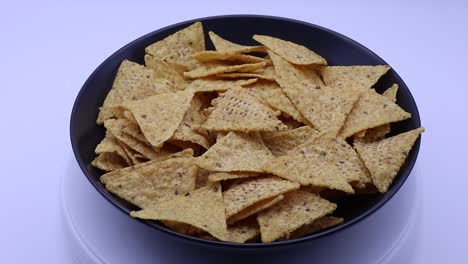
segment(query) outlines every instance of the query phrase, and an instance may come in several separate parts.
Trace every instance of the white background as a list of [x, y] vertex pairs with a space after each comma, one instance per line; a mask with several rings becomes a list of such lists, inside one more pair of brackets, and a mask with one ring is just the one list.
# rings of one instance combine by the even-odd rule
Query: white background
[[60, 220], [58, 188], [60, 181], [73, 159], [69, 138], [69, 116], [76, 95], [89, 74], [107, 57], [122, 46], [142, 35], [167, 25], [189, 19], [206, 16], [241, 13], [275, 15], [302, 20], [333, 29], [365, 45], [386, 60], [401, 76], [411, 90], [419, 107], [423, 126], [426, 128], [417, 165], [418, 174], [423, 190], [423, 236], [415, 254], [415, 263], [468, 263], [468, 188], [467, 153], [468, 89], [467, 85], [468, 5], [463, 1], [364, 1], [351, 3], [334, 1], [282, 1], [275, 4], [271, 1], [189, 1], [185, 3], [173, 0], [157, 4], [150, 1], [45, 1], [0, 3], [0, 123], [0, 199], [1, 203], [0, 234], [0, 263], [67, 263], [71, 261], [64, 250]]

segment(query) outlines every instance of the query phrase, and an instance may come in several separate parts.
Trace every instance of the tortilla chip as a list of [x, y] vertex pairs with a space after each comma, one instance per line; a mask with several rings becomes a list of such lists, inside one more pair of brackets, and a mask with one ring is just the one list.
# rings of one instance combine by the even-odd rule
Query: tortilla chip
[[251, 172], [211, 172], [209, 176], [208, 177], [209, 180], [214, 182], [219, 181], [229, 180], [243, 178], [256, 177], [260, 175], [259, 173]]
[[184, 90], [187, 85], [187, 83], [181, 75], [173, 68], [168, 64], [162, 60], [154, 57], [148, 54], [144, 55], [145, 65], [154, 70], [155, 74], [158, 78], [163, 79], [167, 81], [169, 87], [174, 91], [180, 90]]
[[275, 79], [274, 75], [266, 75], [263, 73], [225, 73], [221, 74], [217, 74], [216, 77], [223, 78], [255, 78], [267, 80], [272, 81], [276, 80]]
[[230, 80], [226, 80], [212, 79], [206, 78], [204, 79], [198, 79], [191, 82], [187, 88], [188, 89], [192, 89], [196, 92], [208, 92], [217, 91], [219, 92], [226, 91], [232, 88], [240, 86], [244, 86], [257, 82], [258, 79], [256, 78], [244, 80], [236, 80], [234, 81]]
[[227, 235], [221, 240], [230, 242], [243, 243], [253, 239], [260, 235], [260, 230], [257, 222], [255, 218], [251, 218], [238, 222], [234, 225], [228, 226], [227, 231]]
[[217, 63], [206, 63], [190, 71], [187, 71], [183, 73], [185, 77], [194, 79], [196, 78], [200, 78], [219, 74], [223, 73], [236, 72], [253, 72], [266, 66], [266, 62], [259, 62], [257, 63], [249, 63], [237, 65], [228, 65]]
[[344, 219], [332, 216], [325, 216], [320, 218], [319, 218], [312, 222], [311, 224], [305, 225], [294, 231], [290, 234], [288, 239], [293, 239], [302, 237], [316, 232], [325, 229], [335, 226], [339, 224], [343, 223]]
[[128, 166], [127, 162], [121, 156], [114, 152], [102, 152], [104, 153], [100, 153], [92, 162], [92, 165], [95, 167], [105, 171], [113, 171], [118, 170], [124, 168]]
[[292, 190], [299, 189], [300, 185], [277, 177], [263, 177], [259, 178], [256, 178], [240, 181], [230, 186], [229, 189], [223, 192], [223, 198], [225, 207], [226, 217], [228, 219], [232, 216], [253, 205], [258, 202], [274, 197]]
[[104, 122], [104, 125], [109, 133], [110, 133], [129, 147], [141, 154], [145, 157], [151, 160], [158, 156], [158, 152], [154, 150], [151, 145], [147, 145], [146, 138], [145, 141], [141, 141], [132, 136], [128, 134], [123, 132], [124, 127], [130, 127], [132, 126], [129, 121], [122, 119], [109, 119]]
[[207, 170], [214, 171], [228, 172], [235, 171], [262, 172], [262, 165], [271, 160], [275, 157], [264, 144], [259, 133], [254, 133], [246, 134], [242, 133], [230, 132], [209, 149], [201, 156], [197, 158], [197, 165]]
[[228, 224], [232, 224], [244, 219], [268, 208], [272, 206], [282, 200], [284, 197], [283, 195], [279, 195], [274, 197], [273, 197], [262, 200], [253, 204], [239, 212], [233, 215], [227, 220]]
[[164, 201], [170, 200], [178, 196], [182, 196], [190, 192], [195, 189], [195, 184], [198, 168], [194, 163], [193, 158], [180, 158], [162, 161], [153, 165], [150, 170], [142, 171], [138, 172], [134, 171], [106, 184], [106, 189], [122, 198], [143, 209], [152, 207]]
[[365, 143], [359, 141], [355, 141], [354, 146], [369, 170], [374, 184], [381, 193], [385, 193], [397, 175], [406, 158], [420, 134], [424, 132], [424, 128], [417, 128], [417, 129], [375, 142]]
[[386, 90], [382, 95], [389, 99], [393, 101], [394, 102], [396, 102], [396, 99], [397, 93], [399, 89], [399, 85], [397, 84], [393, 84], [392, 86], [387, 89]]
[[221, 185], [218, 183], [198, 189], [192, 192], [187, 196], [179, 196], [171, 200], [160, 203], [150, 208], [139, 211], [135, 211], [131, 212], [131, 216], [143, 219], [158, 220], [166, 220], [189, 224], [205, 231], [217, 238], [221, 239], [227, 235], [227, 227], [224, 212], [224, 206], [221, 191]]
[[376, 127], [382, 125], [407, 119], [411, 117], [411, 114], [405, 111], [399, 106], [387, 98], [377, 93], [371, 88], [363, 93], [348, 116], [340, 132], [339, 137], [346, 138], [362, 130]]
[[106, 135], [104, 139], [98, 144], [95, 150], [96, 155], [97, 154], [106, 153], [106, 152], [111, 153], [115, 153], [123, 158], [127, 164], [127, 165], [131, 166], [132, 165], [132, 161], [130, 159], [127, 155], [125, 151], [118, 142], [118, 141], [112, 134], [108, 133], [106, 133]]
[[104, 120], [111, 118], [115, 115], [111, 107], [114, 105], [125, 101], [142, 99], [157, 94], [170, 92], [172, 88], [161, 82], [161, 80], [156, 77], [154, 71], [136, 63], [127, 60], [123, 60], [119, 68], [111, 90], [110, 90], [105, 99], [97, 120], [97, 124], [103, 124]]
[[262, 101], [270, 107], [275, 110], [281, 111], [283, 113], [291, 117], [300, 122], [307, 122], [291, 101], [276, 82], [261, 81], [254, 84], [246, 87], [256, 96]]
[[303, 116], [319, 131], [328, 133], [332, 136], [336, 136], [343, 124], [347, 116], [357, 101], [361, 92], [356, 89], [339, 90], [329, 87], [321, 87], [311, 76], [309, 71], [307, 75], [294, 66], [277, 55], [270, 52], [270, 57], [272, 58], [275, 68], [277, 81], [283, 90]]
[[244, 63], [248, 63], [267, 62], [267, 60], [266, 59], [254, 56], [242, 54], [240, 54], [237, 52], [225, 52], [208, 50], [206, 51], [201, 51], [191, 56], [195, 59], [196, 59], [201, 62], [211, 62], [220, 60], [223, 61], [234, 61]]
[[214, 46], [217, 51], [226, 52], [246, 53], [257, 52], [265, 52], [265, 48], [262, 46], [247, 46], [236, 44], [227, 40], [222, 38], [214, 33], [215, 32], [210, 31], [209, 36]]
[[350, 87], [354, 87], [358, 89], [365, 90], [369, 89], [391, 68], [387, 65], [378, 65], [376, 66], [328, 66], [322, 69], [322, 74], [323, 78], [326, 85], [340, 89], [347, 89]]
[[191, 57], [195, 53], [205, 50], [204, 34], [203, 27], [201, 22], [196, 22], [190, 26], [179, 31], [145, 48], [145, 52], [156, 58], [161, 59], [176, 69], [177, 72], [181, 73], [186, 70], [194, 68], [198, 65], [198, 62]]
[[207, 118], [206, 122], [201, 127], [207, 130], [224, 131], [241, 131], [245, 132], [254, 131], [276, 131], [286, 129], [286, 126], [279, 120], [275, 117], [275, 112], [258, 100], [258, 99], [243, 88], [238, 87], [230, 89], [216, 99], [212, 101], [214, 108], [212, 112]]
[[103, 184], [106, 184], [115, 180], [122, 176], [133, 172], [142, 173], [147, 170], [153, 170], [151, 167], [160, 162], [166, 160], [170, 159], [183, 158], [189, 158], [193, 156], [193, 150], [187, 149], [177, 153], [171, 154], [167, 156], [159, 157], [153, 160], [143, 163], [129, 167], [118, 170], [102, 175], [100, 179]]
[[[349, 178], [347, 174], [344, 174], [334, 161], [332, 161], [327, 156], [331, 151], [325, 147], [315, 143], [311, 140], [290, 151], [286, 155], [278, 157], [273, 160], [267, 162], [263, 167], [264, 171], [292, 181], [297, 182], [305, 186], [310, 185], [329, 188], [332, 189], [341, 190], [347, 193], [354, 193], [354, 190], [348, 182]], [[352, 180], [358, 180], [358, 178]]]
[[319, 135], [319, 132], [307, 126], [303, 126], [295, 129], [285, 131], [273, 132], [263, 136], [263, 140], [265, 144], [271, 151], [275, 157], [286, 155], [288, 151], [290, 151], [314, 137]]
[[254, 35], [253, 38], [255, 40], [267, 47], [267, 48], [286, 60], [291, 63], [301, 65], [312, 65], [310, 64], [319, 65], [326, 65], [327, 63], [325, 59], [311, 50], [301, 45], [288, 41], [277, 38], [272, 37], [263, 35]]
[[262, 242], [271, 242], [289, 234], [302, 226], [309, 224], [322, 217], [332, 212], [336, 209], [336, 204], [331, 203], [317, 195], [299, 190], [284, 194], [285, 198], [275, 205], [259, 213], [257, 217], [260, 228]]
[[199, 96], [195, 95], [192, 99], [191, 105], [187, 112], [186, 112], [182, 121], [172, 137], [171, 140], [182, 141], [187, 141], [201, 146], [207, 150], [212, 144], [209, 139], [194, 130], [194, 127], [202, 124], [205, 120], [205, 116], [201, 114], [200, 110], [203, 103]]
[[164, 142], [171, 138], [181, 122], [185, 114], [190, 107], [190, 103], [194, 93], [190, 90], [183, 91], [172, 93], [168, 93], [152, 96], [148, 98], [136, 101], [131, 101], [125, 102], [118, 106], [118, 107], [132, 112], [145, 137], [152, 146], [156, 148], [160, 148]]

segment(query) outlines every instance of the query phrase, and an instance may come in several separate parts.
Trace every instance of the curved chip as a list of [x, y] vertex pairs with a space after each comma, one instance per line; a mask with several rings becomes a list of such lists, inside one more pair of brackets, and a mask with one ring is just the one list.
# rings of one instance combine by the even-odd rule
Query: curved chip
[[259, 52], [265, 52], [265, 48], [262, 46], [247, 46], [234, 43], [222, 38], [218, 35], [211, 31], [210, 30], [209, 35], [209, 36], [214, 46], [217, 51], [228, 52], [244, 53]]

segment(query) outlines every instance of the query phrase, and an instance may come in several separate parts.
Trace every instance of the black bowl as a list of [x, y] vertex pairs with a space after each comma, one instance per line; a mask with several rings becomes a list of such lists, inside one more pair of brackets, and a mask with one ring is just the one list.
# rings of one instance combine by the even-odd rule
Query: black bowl
[[[202, 21], [205, 31], [214, 31], [229, 40], [242, 44], [251, 45], [256, 44], [250, 37], [255, 34], [271, 35], [307, 46], [328, 60], [329, 65], [376, 65], [387, 64], [384, 60], [360, 44], [340, 34], [325, 28], [300, 21], [277, 17], [250, 15], [234, 15], [203, 18], [180, 23], [157, 30], [135, 40], [114, 53], [99, 66], [86, 81], [77, 97], [72, 111], [70, 129], [73, 150], [80, 167], [93, 186], [112, 204], [127, 214], [135, 208], [106, 191], [99, 178], [103, 173], [90, 165], [95, 156], [94, 148], [104, 136], [104, 129], [95, 123], [98, 113], [98, 109], [102, 104], [107, 93], [110, 89], [117, 70], [122, 60], [127, 59], [140, 63], [144, 63], [143, 59], [145, 47], [197, 21]], [[217, 247], [227, 247], [249, 249], [283, 247], [323, 237], [344, 229], [363, 220], [389, 201], [404, 183], [411, 171], [418, 155], [420, 140], [418, 139], [408, 157], [398, 176], [388, 192], [384, 194], [355, 196], [343, 202], [339, 203], [336, 215], [344, 217], [345, 222], [338, 226], [297, 239], [266, 244], [258, 243], [250, 243], [242, 244], [204, 240], [174, 232], [157, 223], [137, 220], [146, 224], [151, 228], [167, 234], [171, 237], [181, 239], [191, 243], [209, 245]], [[420, 127], [420, 122], [418, 110], [410, 91], [393, 68], [375, 85], [376, 91], [381, 92], [396, 82], [399, 86], [397, 101], [401, 107], [412, 114], [412, 118], [392, 126], [392, 133], [396, 134]], [[208, 48], [212, 48], [209, 39], [206, 40]]]

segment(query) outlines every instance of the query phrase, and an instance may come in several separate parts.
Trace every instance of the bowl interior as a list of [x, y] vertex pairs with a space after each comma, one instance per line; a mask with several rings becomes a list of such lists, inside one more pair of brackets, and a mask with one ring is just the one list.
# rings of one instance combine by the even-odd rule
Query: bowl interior
[[[189, 25], [195, 21], [202, 21], [206, 35], [207, 50], [213, 48], [207, 36], [207, 31], [213, 31], [225, 38], [234, 42], [247, 45], [253, 45], [257, 44], [250, 38], [254, 34], [263, 34], [277, 37], [301, 44], [313, 50], [324, 57], [330, 65], [378, 65], [387, 63], [365, 47], [350, 39], [330, 30], [303, 22], [283, 18], [246, 15], [236, 15], [205, 18], [184, 22], [161, 29], [148, 34], [134, 41], [120, 49], [103, 62], [91, 75], [83, 86], [77, 97], [72, 112], [70, 128], [71, 132], [71, 142], [77, 160], [84, 173], [93, 186], [106, 198], [113, 204], [127, 213], [136, 208], [107, 192], [99, 180], [102, 172], [91, 166], [91, 162], [95, 157], [94, 149], [104, 136], [104, 128], [95, 123], [98, 114], [98, 110], [111, 87], [117, 70], [122, 60], [126, 59], [143, 64], [144, 48], [149, 45]], [[418, 139], [406, 162], [400, 171], [399, 175], [387, 193], [378, 195], [357, 195], [339, 203], [336, 215], [344, 217], [345, 223], [336, 227], [313, 234], [299, 239], [282, 242], [275, 242], [271, 244], [281, 245], [319, 237], [347, 227], [361, 220], [376, 210], [386, 202], [397, 192], [408, 176], [415, 162], [419, 148], [420, 140]], [[420, 126], [419, 114], [412, 95], [405, 84], [392, 68], [375, 86], [376, 90], [381, 93], [394, 83], [399, 84], [397, 103], [404, 109], [412, 114], [412, 118], [392, 126], [392, 134], [396, 134], [416, 128]], [[182, 235], [171, 231], [156, 223], [147, 223], [157, 229], [177, 236], [212, 244], [235, 246], [263, 246], [263, 244], [236, 244], [220, 242], [206, 241]]]

